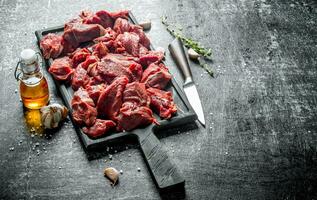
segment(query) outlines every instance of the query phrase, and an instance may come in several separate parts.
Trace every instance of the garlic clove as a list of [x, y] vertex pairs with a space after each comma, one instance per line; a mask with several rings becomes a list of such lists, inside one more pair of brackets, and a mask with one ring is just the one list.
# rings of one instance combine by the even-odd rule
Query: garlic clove
[[45, 106], [40, 109], [41, 115], [42, 125], [43, 123], [44, 127], [49, 129], [53, 128], [57, 128], [59, 124], [59, 122], [63, 121], [67, 116], [68, 111], [66, 107], [56, 103], [46, 106]]
[[193, 50], [191, 47], [188, 51], [189, 58], [193, 60], [197, 60], [198, 59], [200, 55], [194, 50]]
[[115, 185], [117, 182], [119, 178], [119, 173], [115, 168], [111, 167], [108, 168], [107, 167], [104, 171], [104, 175], [112, 182], [112, 185]]
[[149, 20], [147, 21], [145, 21], [138, 24], [144, 29], [142, 30], [147, 30], [151, 29], [151, 21]]

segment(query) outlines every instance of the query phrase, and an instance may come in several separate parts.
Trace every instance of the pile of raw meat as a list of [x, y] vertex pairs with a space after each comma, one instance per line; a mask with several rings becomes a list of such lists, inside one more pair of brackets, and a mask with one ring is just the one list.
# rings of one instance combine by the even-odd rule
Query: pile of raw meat
[[129, 131], [135, 128], [157, 122], [151, 109], [164, 119], [171, 118], [177, 111], [171, 93], [163, 90], [172, 78], [166, 66], [161, 62], [164, 57], [164, 52], [149, 50], [150, 42], [140, 26], [128, 22], [128, 11], [113, 13], [102, 10], [95, 13], [84, 11], [76, 18], [65, 24], [63, 35], [49, 33], [39, 43], [45, 59], [51, 58], [55, 59], [48, 70], [56, 79], [70, 84], [75, 92], [71, 103], [73, 120], [79, 125], [83, 127], [83, 131], [90, 137], [100, 137], [110, 130], [121, 131]]

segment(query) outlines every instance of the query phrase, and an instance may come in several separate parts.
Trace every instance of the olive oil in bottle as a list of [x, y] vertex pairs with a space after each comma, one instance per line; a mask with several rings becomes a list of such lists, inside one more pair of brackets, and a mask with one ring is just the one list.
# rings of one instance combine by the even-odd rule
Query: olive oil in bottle
[[[20, 94], [23, 104], [26, 108], [33, 109], [38, 109], [48, 104], [49, 98], [49, 94], [48, 83], [41, 70], [39, 59], [40, 55], [31, 49], [26, 49], [21, 52], [20, 56], [20, 60], [17, 66], [15, 77], [19, 80], [20, 84]], [[17, 75], [18, 69], [21, 73]]]

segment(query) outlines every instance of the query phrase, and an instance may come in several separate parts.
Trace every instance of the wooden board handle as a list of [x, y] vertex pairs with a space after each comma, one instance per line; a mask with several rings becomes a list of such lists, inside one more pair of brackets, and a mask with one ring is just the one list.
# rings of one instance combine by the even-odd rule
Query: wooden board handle
[[152, 133], [151, 133], [146, 136], [141, 138], [139, 136], [139, 142], [152, 176], [154, 178], [157, 185], [160, 190], [172, 190], [175, 188], [184, 187], [185, 180], [181, 176], [176, 167], [170, 160], [165, 150], [163, 149], [161, 144], [157, 137]]

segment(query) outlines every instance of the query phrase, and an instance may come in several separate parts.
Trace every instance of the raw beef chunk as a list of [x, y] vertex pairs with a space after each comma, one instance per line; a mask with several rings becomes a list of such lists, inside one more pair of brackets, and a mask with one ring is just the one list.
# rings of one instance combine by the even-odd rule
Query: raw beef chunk
[[90, 127], [89, 128], [85, 127], [83, 129], [84, 133], [93, 138], [99, 137], [105, 134], [112, 128], [116, 126], [116, 125], [112, 120], [108, 120], [96, 119], [95, 123]]
[[139, 43], [140, 39], [138, 35], [134, 33], [126, 32], [122, 33], [124, 34], [119, 34], [116, 39], [115, 41], [116, 49], [116, 53], [121, 53], [126, 52], [134, 56], [138, 56], [139, 54]]
[[138, 60], [137, 58], [130, 56], [124, 56], [120, 54], [110, 54], [110, 53], [106, 55], [102, 60], [107, 61], [107, 60], [117, 64], [126, 68], [132, 73], [133, 79], [134, 81], [138, 81], [141, 79], [143, 71], [142, 66], [136, 62], [134, 61]]
[[174, 104], [173, 100], [172, 93], [168, 91], [165, 91], [154, 88], [149, 88], [148, 87], [147, 92], [151, 99], [151, 106], [154, 110], [161, 118], [168, 119], [172, 117], [177, 111], [176, 105]]
[[150, 98], [147, 94], [146, 88], [144, 83], [134, 82], [128, 84], [127, 85], [123, 94], [123, 100], [124, 104], [126, 103], [133, 104], [133, 107], [146, 106], [148, 107], [150, 104]]
[[92, 126], [95, 122], [97, 115], [97, 111], [95, 107], [95, 105], [93, 101], [89, 96], [88, 92], [82, 88], [79, 88], [74, 94], [71, 104], [73, 112], [72, 111], [73, 119], [76, 123], [81, 125]]
[[120, 54], [116, 54], [111, 53], [107, 54], [104, 58], [103, 56], [102, 60], [110, 60], [124, 66], [124, 67], [129, 68], [130, 65], [133, 64], [138, 64], [139, 59], [137, 57], [129, 56]]
[[41, 41], [40, 42], [40, 47], [43, 52], [44, 59], [45, 58], [47, 59], [52, 58], [56, 58], [62, 53], [63, 49], [63, 44], [62, 46], [63, 38], [63, 37], [52, 33], [48, 33], [50, 34], [45, 35]]
[[71, 76], [73, 73], [72, 62], [70, 58], [68, 57], [64, 57], [56, 59], [55, 59], [51, 65], [49, 69], [49, 72], [53, 75], [56, 80], [66, 81], [70, 80]]
[[117, 79], [111, 84], [101, 93], [97, 103], [97, 108], [99, 116], [103, 116], [113, 120], [115, 120], [116, 117], [121, 107], [122, 103], [122, 98], [123, 92], [128, 82], [128, 80], [126, 77], [122, 77]]
[[88, 85], [86, 86], [86, 90], [88, 93], [90, 98], [93, 99], [93, 100], [96, 106], [100, 95], [106, 88], [107, 87], [106, 84], [100, 84], [98, 85]]
[[118, 18], [128, 18], [128, 11], [126, 10], [121, 11], [112, 13], [104, 10], [102, 10], [95, 13], [95, 14], [91, 12], [87, 11], [82, 12], [80, 16], [83, 20], [83, 23], [88, 24], [98, 24], [104, 27], [105, 28], [111, 27], [112, 29], [115, 20]]
[[93, 64], [88, 67], [88, 74], [93, 77], [98, 77], [106, 82], [110, 84], [115, 79], [116, 79], [120, 77], [124, 77], [128, 78], [129, 82], [133, 81], [134, 79], [132, 72], [130, 70], [119, 64], [109, 60], [103, 60], [103, 61]]
[[117, 33], [121, 33], [122, 34], [126, 32], [132, 32], [139, 36], [139, 40], [140, 44], [141, 44], [148, 49], [149, 49], [150, 45], [150, 41], [146, 35], [145, 34], [142, 27], [137, 25], [131, 24], [125, 19], [119, 18], [115, 21], [115, 23], [113, 28]]
[[152, 111], [149, 108], [150, 102], [150, 98], [147, 94], [146, 88], [144, 83], [133, 82], [128, 84], [127, 85], [123, 94], [123, 104], [121, 110], [120, 108], [120, 113], [117, 118], [118, 122], [118, 130], [131, 130], [139, 126], [146, 125], [150, 123], [155, 122]]
[[139, 57], [139, 62], [142, 66], [146, 67], [150, 65], [152, 63], [158, 63], [162, 61], [164, 57], [164, 52], [160, 51], [148, 51], [145, 47], [141, 47], [139, 53], [140, 53]]
[[96, 56], [101, 59], [101, 58], [105, 56], [109, 51], [107, 47], [104, 43], [105, 42], [100, 42], [96, 44], [91, 48], [93, 49], [93, 53], [92, 54]]
[[153, 118], [153, 114], [150, 108], [143, 106], [132, 109], [128, 106], [125, 106], [120, 109], [120, 113], [117, 118], [117, 122], [118, 124], [117, 129], [120, 130], [124, 130], [128, 131], [133, 129], [137, 127], [143, 126], [156, 122], [155, 118]]
[[131, 72], [134, 78], [134, 81], [140, 81], [142, 77], [143, 69], [141, 65], [136, 63], [134, 64], [129, 65], [129, 69]]
[[96, 56], [92, 55], [85, 58], [87, 59], [83, 62], [81, 64], [82, 67], [87, 70], [90, 64], [91, 64], [95, 63], [99, 61], [99, 58]]
[[74, 75], [73, 75], [71, 84], [73, 89], [76, 91], [77, 90], [81, 87], [83, 87], [83, 88], [89, 83], [90, 79], [88, 75], [87, 76], [87, 71], [79, 65], [75, 70]]
[[159, 89], [163, 89], [167, 85], [171, 78], [171, 76], [167, 68], [164, 64], [157, 64], [153, 63], [150, 65], [144, 70], [141, 81], [145, 83], [147, 87], [151, 87]]
[[113, 30], [119, 34], [121, 34], [125, 32], [129, 32], [131, 28], [131, 24], [125, 19], [119, 18], [115, 21], [113, 28]]
[[80, 49], [78, 49], [73, 53], [72, 58], [73, 67], [76, 68], [78, 64], [79, 64], [85, 61], [87, 57], [91, 56], [90, 55], [90, 53], [88, 49], [84, 48]]
[[103, 36], [96, 38], [93, 40], [95, 43], [102, 42], [107, 42], [112, 40], [116, 40], [115, 39], [117, 36], [117, 32], [116, 32], [112, 29], [109, 27], [105, 29], [105, 34]]
[[147, 48], [148, 50], [150, 47], [150, 41], [146, 35], [145, 34], [142, 27], [135, 25], [133, 25], [131, 31], [132, 32], [138, 35], [140, 39], [140, 44]]
[[80, 21], [77, 19], [75, 19], [65, 24], [63, 37], [69, 44], [70, 45], [75, 48], [79, 46], [79, 44], [83, 42], [87, 42], [92, 40], [103, 35], [105, 31], [103, 27], [97, 24], [84, 24]]

